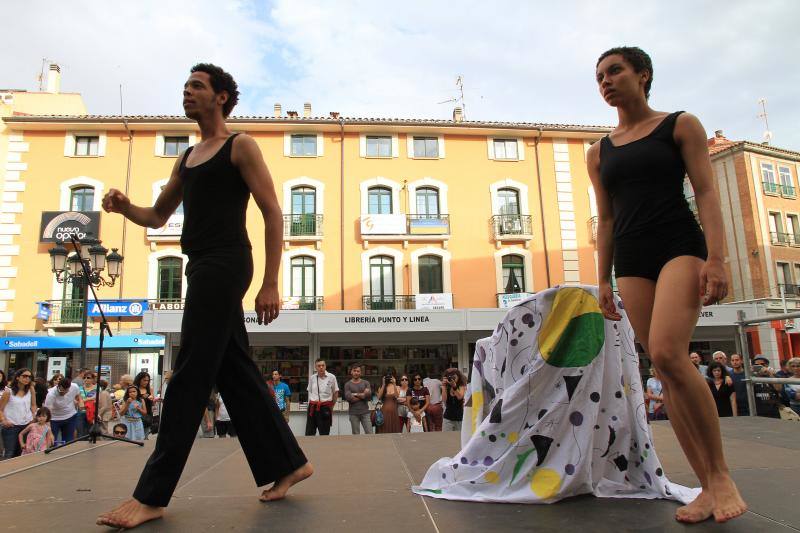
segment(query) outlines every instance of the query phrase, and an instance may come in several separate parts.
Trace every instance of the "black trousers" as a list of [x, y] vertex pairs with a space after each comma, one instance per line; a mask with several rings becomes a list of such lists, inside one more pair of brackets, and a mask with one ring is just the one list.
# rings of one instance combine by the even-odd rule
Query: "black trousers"
[[181, 346], [164, 400], [156, 446], [145, 466], [133, 495], [139, 502], [153, 506], [166, 507], [176, 487], [186, 462], [212, 388], [216, 385], [224, 400], [257, 486], [262, 486], [280, 479], [307, 463], [306, 459], [275, 401], [269, 392], [258, 368], [250, 357], [248, 340], [244, 322], [242, 299], [254, 274], [250, 249], [236, 248], [203, 253], [190, 254], [186, 272], [188, 283], [182, 330]]
[[306, 436], [315, 436], [318, 429], [320, 435], [329, 435], [332, 422], [332, 411], [330, 407], [322, 406], [312, 414], [307, 414], [307, 421], [305, 433]]

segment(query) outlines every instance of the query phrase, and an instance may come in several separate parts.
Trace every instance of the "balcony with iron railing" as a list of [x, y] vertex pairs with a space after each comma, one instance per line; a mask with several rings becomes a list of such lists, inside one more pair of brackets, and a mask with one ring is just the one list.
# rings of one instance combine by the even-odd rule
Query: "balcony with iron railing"
[[495, 240], [528, 240], [532, 238], [532, 218], [530, 215], [510, 214], [505, 214], [501, 215], [496, 215], [492, 216], [491, 223]]
[[368, 295], [362, 296], [362, 308], [365, 310], [397, 310], [416, 309], [416, 299], [414, 295], [378, 295], [374, 296]]
[[783, 246], [793, 245], [796, 243], [800, 243], [800, 235], [793, 235], [789, 233], [781, 232], [770, 232], [770, 240], [772, 245]]
[[402, 241], [415, 241], [448, 240], [451, 231], [449, 214], [414, 214], [393, 213], [389, 214], [365, 214], [360, 216], [360, 231], [362, 238], [366, 241], [391, 241], [395, 240]]
[[55, 327], [80, 328], [82, 323], [83, 307], [83, 299], [65, 299], [63, 300], [47, 300], [43, 302], [49, 306], [50, 313], [49, 317], [46, 321], [48, 327]]
[[778, 284], [778, 294], [779, 296], [782, 288], [785, 297], [789, 297], [796, 298], [800, 293], [800, 286], [793, 284]]
[[780, 186], [781, 196], [785, 198], [796, 198], [796, 191], [795, 187], [791, 185], [781, 184]]
[[324, 303], [324, 297], [320, 296], [289, 296], [283, 298], [281, 309], [286, 310], [322, 310]]
[[284, 227], [284, 240], [320, 240], [323, 235], [323, 215], [319, 214], [292, 214], [288, 215], [283, 215]]
[[768, 195], [772, 195], [777, 196], [781, 194], [781, 188], [779, 184], [773, 182], [767, 181], [762, 181], [762, 185], [764, 193]]

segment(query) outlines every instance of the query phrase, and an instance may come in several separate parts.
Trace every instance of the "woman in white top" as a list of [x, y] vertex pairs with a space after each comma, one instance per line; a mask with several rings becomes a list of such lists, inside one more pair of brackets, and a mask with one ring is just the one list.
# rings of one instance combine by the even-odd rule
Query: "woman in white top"
[[2, 424], [2, 436], [4, 447], [3, 460], [21, 455], [21, 448], [18, 441], [18, 434], [33, 420], [36, 409], [36, 402], [33, 390], [33, 376], [31, 370], [24, 368], [15, 373], [10, 386], [3, 391], [0, 397], [0, 424]]
[[64, 377], [57, 386], [50, 389], [43, 404], [50, 409], [52, 414], [51, 425], [52, 434], [57, 441], [69, 442], [75, 438], [75, 433], [77, 422], [78, 410], [83, 407], [83, 401], [77, 385], [71, 382], [70, 377]]

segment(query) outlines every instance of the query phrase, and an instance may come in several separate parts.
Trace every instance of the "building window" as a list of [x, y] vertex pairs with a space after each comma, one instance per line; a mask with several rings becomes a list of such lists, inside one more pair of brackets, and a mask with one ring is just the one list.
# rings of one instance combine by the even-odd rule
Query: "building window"
[[175, 257], [165, 257], [158, 260], [158, 276], [157, 299], [161, 301], [168, 300], [179, 300], [182, 296], [182, 284], [183, 262], [181, 258]]
[[519, 215], [520, 213], [519, 191], [515, 189], [504, 188], [498, 190], [497, 196], [499, 205], [499, 215]]
[[392, 138], [389, 136], [366, 136], [366, 157], [392, 157]]
[[781, 194], [786, 197], [792, 197], [792, 198], [796, 196], [796, 191], [794, 186], [792, 174], [790, 168], [785, 166], [778, 167], [781, 190]]
[[291, 156], [317, 156], [317, 135], [292, 134], [291, 137]]
[[99, 148], [99, 136], [75, 136], [75, 156], [97, 156]]
[[495, 159], [518, 160], [518, 144], [516, 139], [493, 139], [494, 147], [494, 155]]
[[439, 207], [439, 192], [437, 189], [430, 187], [423, 187], [416, 190], [416, 204], [417, 210], [416, 214], [421, 215], [438, 216], [440, 212]]
[[312, 187], [303, 187], [294, 187], [291, 192], [291, 235], [295, 236], [300, 235], [316, 235], [316, 190]]
[[394, 261], [392, 257], [386, 256], [377, 256], [370, 258], [370, 294], [373, 304], [372, 308], [375, 309], [374, 302], [387, 300], [392, 303], [395, 294], [394, 281]]
[[419, 258], [418, 269], [419, 267], [419, 290], [420, 294], [434, 294], [443, 293], [443, 279], [442, 258], [435, 255], [424, 255]]
[[524, 265], [524, 258], [518, 255], [505, 255], [502, 260], [503, 283], [504, 293], [515, 293], [526, 292], [525, 286]]
[[75, 187], [71, 189], [70, 200], [70, 211], [93, 211], [94, 195], [94, 187]]
[[82, 283], [75, 283], [69, 281], [63, 284], [63, 293], [60, 319], [62, 324], [77, 324], [81, 322], [82, 318], [83, 309], [84, 287]]
[[[176, 215], [183, 215], [184, 211], [183, 202], [181, 201], [173, 214]], [[163, 191], [166, 185], [162, 185], [160, 188], [161, 191]]]
[[770, 212], [768, 218], [770, 234], [772, 244], [777, 244], [782, 245], [787, 243], [787, 235], [784, 231], [781, 213]]
[[291, 259], [291, 272], [290, 295], [294, 297], [312, 297], [316, 296], [316, 262], [314, 258], [309, 256], [298, 256]]
[[787, 221], [786, 230], [787, 236], [791, 243], [795, 245], [800, 245], [800, 227], [797, 215], [787, 215]]
[[414, 157], [423, 158], [439, 158], [439, 153], [438, 147], [439, 141], [437, 137], [414, 137], [413, 140]]
[[368, 190], [368, 214], [392, 214], [392, 193], [391, 189], [384, 187], [373, 187]]
[[164, 156], [178, 156], [189, 148], [189, 136], [164, 136]]

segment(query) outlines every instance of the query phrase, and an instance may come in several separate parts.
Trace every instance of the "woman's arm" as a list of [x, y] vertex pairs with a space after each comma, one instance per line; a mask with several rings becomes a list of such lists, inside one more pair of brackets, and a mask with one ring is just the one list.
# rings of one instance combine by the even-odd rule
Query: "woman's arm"
[[37, 410], [36, 397], [35, 391], [32, 386], [31, 389], [31, 412], [35, 420]]
[[700, 288], [704, 306], [716, 303], [727, 296], [727, 279], [723, 263], [724, 259], [722, 215], [718, 197], [713, 184], [713, 173], [708, 152], [706, 132], [697, 117], [688, 113], [683, 113], [677, 119], [674, 132], [674, 138], [679, 147], [691, 183], [693, 188], [708, 251], [708, 257], [701, 273]]
[[33, 423], [30, 424], [20, 432], [18, 436], [18, 440], [21, 448], [24, 446], [24, 436], [28, 434], [30, 431]]
[[421, 410], [424, 412], [427, 408], [430, 400], [430, 396], [429, 395], [425, 395], [423, 405], [421, 406]]
[[147, 409], [144, 401], [139, 401], [137, 406], [136, 407], [136, 408], [141, 414], [146, 415], [147, 413]]
[[731, 393], [730, 399], [733, 415], [734, 417], [738, 416], [738, 415], [735, 390]]
[[466, 388], [464, 385], [460, 385], [462, 386], [458, 386], [454, 391], [453, 394], [457, 399], [462, 400], [463, 400], [465, 393]]

